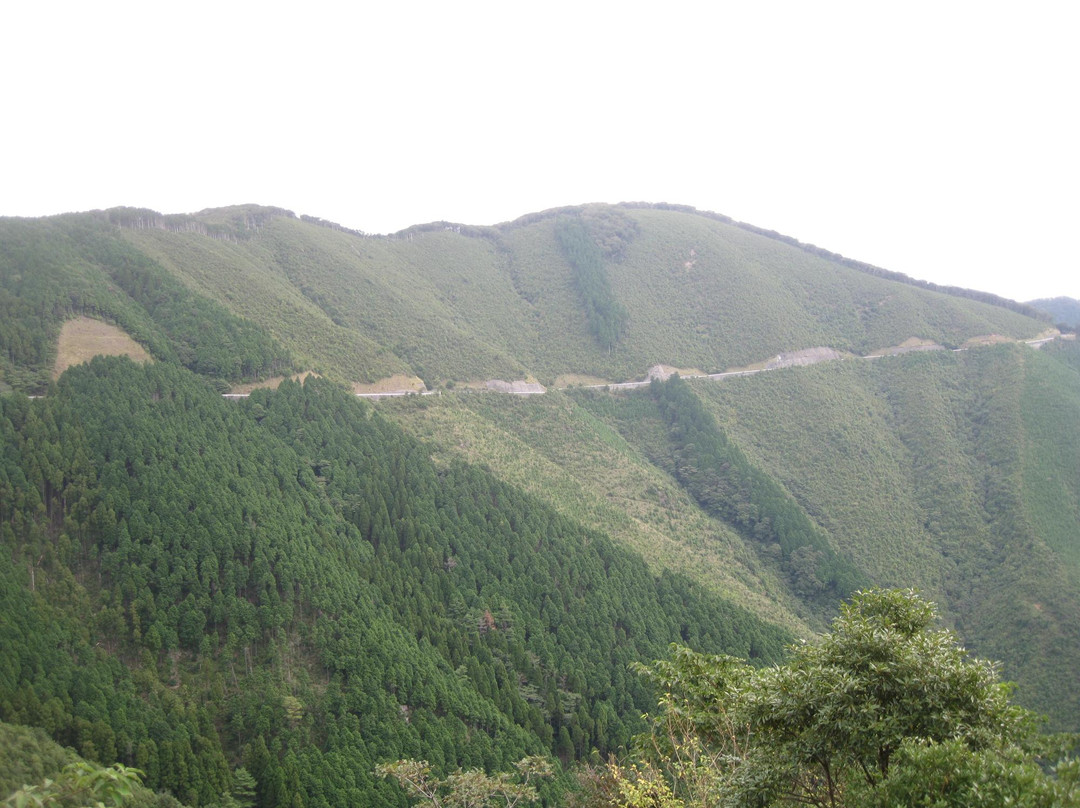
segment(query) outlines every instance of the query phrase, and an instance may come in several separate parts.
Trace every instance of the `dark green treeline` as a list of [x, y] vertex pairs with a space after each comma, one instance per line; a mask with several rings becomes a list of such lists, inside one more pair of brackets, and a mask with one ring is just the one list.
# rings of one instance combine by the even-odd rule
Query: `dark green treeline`
[[612, 292], [604, 264], [603, 255], [580, 217], [564, 216], [556, 221], [556, 234], [563, 253], [573, 270], [574, 281], [585, 316], [589, 332], [599, 345], [611, 351], [623, 335], [627, 327], [628, 313]]
[[763, 470], [753, 465], [719, 427], [689, 385], [676, 375], [666, 382], [654, 381], [647, 391], [614, 397], [603, 394], [579, 394], [581, 403], [614, 423], [632, 442], [642, 446], [656, 465], [674, 476], [703, 509], [739, 530], [759, 551], [762, 557], [778, 564], [794, 592], [803, 601], [814, 605], [821, 614], [829, 613], [840, 600], [868, 581], [850, 561], [835, 553], [824, 531], [814, 523], [789, 493]]

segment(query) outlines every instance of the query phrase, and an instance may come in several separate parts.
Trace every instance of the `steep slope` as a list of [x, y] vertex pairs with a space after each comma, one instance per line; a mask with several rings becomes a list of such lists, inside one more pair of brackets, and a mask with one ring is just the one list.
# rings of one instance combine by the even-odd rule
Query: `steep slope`
[[489, 467], [500, 477], [536, 495], [572, 519], [607, 533], [643, 556], [654, 570], [673, 569], [697, 581], [703, 587], [743, 604], [762, 617], [808, 636], [803, 605], [787, 591], [772, 569], [760, 561], [730, 526], [699, 509], [671, 477], [651, 463], [642, 451], [566, 393], [553, 392], [543, 396], [467, 395], [395, 399], [380, 403], [380, 411], [440, 450], [436, 456], [444, 463], [457, 456]]
[[205, 376], [232, 381], [288, 370], [293, 362], [287, 350], [254, 324], [235, 317], [219, 302], [194, 292], [145, 255], [122, 241], [101, 215], [64, 215], [40, 220], [0, 219], [0, 378], [10, 386], [37, 393], [49, 382], [61, 327], [66, 320], [83, 315], [115, 323], [156, 358], [179, 363]]
[[678, 366], [718, 370], [752, 363], [782, 352], [822, 345], [859, 354], [898, 344], [913, 336], [954, 347], [970, 336], [996, 333], [1020, 337], [1040, 328], [1029, 319], [1005, 310], [877, 278], [736, 227], [689, 214], [645, 210], [630, 212], [640, 225], [640, 234], [630, 245], [624, 265], [612, 273], [617, 293], [635, 317], [645, 320], [632, 327], [627, 347], [636, 345], [641, 353], [655, 352], [657, 335], [663, 335], [668, 347], [657, 359]]
[[[612, 379], [642, 378], [655, 363], [714, 371], [761, 361], [777, 354], [821, 345], [859, 354], [901, 343], [911, 337], [954, 347], [973, 337], [994, 334], [1015, 338], [1035, 336], [1046, 324], [1006, 308], [896, 282], [715, 218], [683, 211], [587, 206], [540, 214], [495, 228], [414, 227], [394, 237], [369, 237], [295, 218], [287, 211], [246, 206], [181, 217], [130, 209], [36, 220], [0, 221], [0, 300], [5, 316], [0, 338], [6, 384], [24, 389], [39, 386], [61, 321], [76, 314], [102, 317], [123, 327], [156, 357], [176, 355], [192, 369], [236, 382], [303, 365], [343, 381], [369, 382], [398, 373], [418, 374], [430, 384], [535, 377], [549, 385], [564, 373]], [[581, 281], [557, 234], [572, 225], [596, 240], [598, 255], [590, 277], [606, 291], [606, 307], [621, 312], [616, 336], [606, 343], [594, 338], [596, 301], [582, 297]], [[211, 344], [230, 356], [207, 353]]]
[[[822, 345], [859, 354], [901, 343], [912, 337], [955, 347], [976, 336], [1032, 337], [1048, 324], [1006, 308], [879, 277], [740, 226], [686, 211], [586, 206], [538, 214], [491, 229], [443, 225], [414, 228], [392, 237], [369, 237], [316, 225], [279, 212], [263, 213], [254, 227], [250, 208], [234, 209], [225, 219], [234, 223], [228, 232], [202, 232], [204, 220], [220, 221], [226, 212], [212, 212], [169, 224], [163, 216], [155, 227], [125, 226], [121, 236], [205, 294], [226, 302], [234, 312], [258, 323], [324, 372], [349, 381], [367, 381], [405, 368], [435, 384], [532, 375], [549, 384], [561, 374], [575, 373], [617, 380], [642, 377], [656, 363], [714, 371], [761, 361], [779, 353]], [[587, 307], [558, 235], [560, 222], [578, 221], [597, 242], [614, 304], [626, 311], [625, 325], [614, 344], [601, 344], [591, 335]], [[318, 330], [305, 329], [313, 306]]]
[[673, 640], [763, 660], [778, 660], [787, 635], [672, 573], [652, 575], [640, 559], [479, 469], [456, 463], [435, 467], [424, 447], [340, 388], [318, 379], [257, 393], [244, 402], [225, 401], [191, 373], [165, 363], [139, 367], [118, 358], [70, 369], [46, 399], [0, 397], [0, 616], [5, 661], [0, 671], [0, 720], [41, 726], [91, 760], [139, 765], [152, 788], [169, 790], [192, 806], [213, 803], [230, 784], [230, 768], [243, 763], [257, 779], [260, 805], [395, 805], [400, 796], [372, 777], [375, 761], [421, 754], [442, 770], [469, 765], [500, 769], [527, 753], [546, 753], [566, 763], [625, 745], [652, 697], [627, 665], [662, 654]]
[[[590, 205], [538, 213], [495, 227], [426, 224], [389, 237], [370, 237], [270, 208], [243, 206], [174, 217], [130, 209], [0, 223], [0, 641], [0, 719], [38, 726], [93, 760], [124, 759], [192, 806], [216, 804], [240, 764], [257, 777], [260, 805], [394, 805], [401, 795], [372, 777], [375, 761], [424, 756], [445, 772], [463, 765], [502, 769], [527, 752], [544, 752], [565, 764], [621, 748], [653, 701], [627, 664], [664, 655], [669, 640], [775, 662], [786, 638], [822, 628], [841, 596], [864, 584], [920, 586], [979, 654], [1001, 659], [1023, 702], [1050, 713], [1055, 727], [1080, 729], [1080, 510], [1080, 350], [1070, 341], [854, 359], [909, 341], [948, 347], [1036, 337], [1049, 327], [1018, 304], [935, 289], [718, 217], [668, 207]], [[723, 379], [668, 382], [632, 393], [574, 389], [528, 398], [472, 393], [466, 385], [493, 378], [641, 379], [654, 364], [718, 372], [823, 345], [846, 360]], [[79, 316], [111, 323], [148, 349], [153, 366], [97, 360], [50, 380], [60, 328]], [[366, 405], [347, 394], [345, 384], [395, 375], [416, 373], [443, 395]], [[230, 384], [309, 369], [329, 377], [225, 402], [218, 394]]]
[[736, 383], [695, 385], [695, 389], [746, 454], [786, 486], [843, 551], [879, 585], [917, 585], [934, 598], [978, 653], [1004, 662], [1006, 675], [1020, 683], [1019, 700], [1051, 715], [1054, 725], [1074, 728], [1080, 721], [1075, 671], [1080, 661], [1080, 589], [1078, 585], [1080, 538], [1077, 471], [1080, 466], [1080, 373], [1053, 355], [1021, 346], [1002, 346], [959, 353], [942, 352], [795, 369], [740, 379]]
[[[1057, 728], [1080, 726], [1076, 671], [1080, 609], [1079, 567], [1080, 351], [1075, 342], [1059, 341], [1040, 350], [1006, 345], [959, 352], [919, 352], [876, 360], [834, 362], [718, 381], [694, 380], [692, 388], [714, 417], [721, 436], [714, 439], [665, 418], [651, 390], [615, 393], [581, 391], [524, 399], [477, 395], [387, 403], [386, 412], [454, 454], [485, 460], [501, 475], [542, 494], [559, 509], [595, 524], [604, 524], [658, 567], [673, 567], [794, 627], [820, 625], [839, 593], [806, 588], [815, 581], [828, 584], [828, 554], [850, 561], [861, 583], [918, 587], [941, 605], [942, 612], [979, 654], [1004, 662], [1006, 676], [1020, 683], [1019, 700], [1049, 715]], [[785, 551], [783, 537], [770, 537], [770, 523], [786, 524], [790, 535], [807, 535]], [[702, 450], [718, 439], [715, 461]], [[781, 609], [771, 610], [759, 601], [764, 593]]]
[[129, 225], [127, 219], [119, 217], [125, 238], [198, 293], [212, 297], [226, 305], [236, 314], [259, 325], [267, 332], [289, 346], [304, 367], [334, 368], [344, 377], [364, 380], [392, 375], [405, 369], [405, 365], [370, 339], [337, 321], [332, 310], [329, 314], [305, 294], [306, 287], [295, 286], [284, 270], [277, 265], [270, 250], [246, 237], [247, 230], [239, 231], [240, 235], [227, 238], [183, 231], [175, 233], [162, 226], [139, 229]]

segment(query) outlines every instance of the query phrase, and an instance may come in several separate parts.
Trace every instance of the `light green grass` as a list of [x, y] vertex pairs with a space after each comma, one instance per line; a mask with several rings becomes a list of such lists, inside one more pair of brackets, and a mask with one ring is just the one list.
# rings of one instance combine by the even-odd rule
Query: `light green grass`
[[326, 372], [358, 382], [397, 372], [413, 372], [434, 384], [532, 376], [549, 385], [559, 374], [576, 373], [620, 381], [641, 378], [654, 363], [716, 371], [752, 364], [779, 353], [823, 345], [858, 354], [898, 344], [914, 337], [952, 346], [974, 337], [995, 333], [1014, 338], [1036, 335], [1046, 324], [1005, 309], [872, 276], [792, 246], [704, 216], [669, 210], [626, 210], [591, 205], [579, 213], [600, 238], [610, 238], [610, 219], [623, 227], [617, 259], [608, 258], [605, 269], [616, 302], [629, 312], [625, 334], [611, 351], [591, 339], [570, 268], [557, 244], [554, 213], [495, 228], [455, 229], [419, 228], [394, 237], [363, 237], [278, 215], [231, 242], [188, 231], [130, 230], [123, 234], [198, 289], [225, 302], [234, 312], [255, 321]]
[[478, 393], [381, 402], [379, 408], [437, 448], [439, 456], [457, 455], [492, 468], [497, 475], [542, 498], [569, 517], [604, 532], [641, 554], [655, 570], [672, 569], [682, 572], [718, 594], [735, 600], [759, 615], [805, 636], [809, 633], [806, 623], [794, 613], [799, 608], [770, 571], [729, 527], [703, 513], [670, 477], [648, 462], [639, 450], [564, 394], [554, 393], [533, 398]]

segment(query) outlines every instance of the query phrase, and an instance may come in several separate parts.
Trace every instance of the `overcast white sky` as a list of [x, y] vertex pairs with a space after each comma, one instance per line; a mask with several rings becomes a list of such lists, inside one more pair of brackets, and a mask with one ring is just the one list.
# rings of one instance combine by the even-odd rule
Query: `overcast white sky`
[[1080, 219], [1080, 27], [1073, 3], [825, 2], [467, 2], [257, 3], [239, 2], [133, 3], [18, 3], [5, 10], [0, 43], [0, 215], [31, 216], [132, 204], [170, 213], [248, 202], [276, 205], [369, 232], [390, 232], [433, 219], [490, 225], [549, 207], [595, 201], [667, 201], [719, 212], [914, 277], [990, 291], [1015, 299], [1080, 294], [1080, 268], [1075, 237]]

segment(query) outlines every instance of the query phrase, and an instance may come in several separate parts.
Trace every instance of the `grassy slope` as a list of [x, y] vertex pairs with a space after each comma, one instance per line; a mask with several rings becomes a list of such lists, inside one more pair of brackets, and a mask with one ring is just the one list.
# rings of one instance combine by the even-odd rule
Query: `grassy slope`
[[645, 210], [630, 212], [640, 225], [640, 234], [629, 247], [624, 264], [611, 272], [615, 292], [631, 311], [632, 322], [626, 348], [653, 355], [659, 361], [719, 370], [755, 362], [781, 352], [822, 345], [859, 353], [898, 344], [912, 335], [956, 345], [969, 335], [1000, 333], [1018, 337], [1038, 331], [1040, 324], [1012, 312], [875, 278], [727, 224], [688, 214]]
[[519, 316], [516, 297], [498, 268], [494, 247], [486, 240], [465, 237], [452, 232], [429, 233], [411, 240], [360, 239], [332, 231], [329, 239], [321, 232], [288, 221], [273, 231], [277, 249], [292, 256], [296, 245], [302, 244], [308, 255], [319, 256], [315, 261], [293, 264], [295, 275], [316, 288], [330, 292], [344, 322], [404, 358], [419, 375], [441, 380], [498, 377], [520, 378], [525, 373], [519, 361], [505, 350], [501, 336], [511, 332]]
[[256, 321], [329, 373], [360, 382], [407, 368], [435, 383], [534, 375], [547, 384], [562, 373], [588, 374], [616, 380], [639, 378], [656, 362], [715, 371], [756, 362], [781, 352], [822, 345], [860, 354], [899, 343], [913, 336], [952, 346], [974, 336], [996, 333], [1015, 338], [1035, 335], [1046, 325], [1006, 310], [873, 277], [788, 245], [703, 216], [674, 211], [634, 210], [619, 212], [635, 224], [638, 233], [626, 241], [623, 258], [607, 265], [614, 296], [629, 310], [629, 331], [610, 354], [590, 339], [567, 264], [556, 243], [554, 214], [480, 231], [417, 230], [394, 238], [367, 238], [279, 216], [237, 241], [222, 241], [192, 232], [129, 230], [124, 235], [203, 292], [216, 296], [238, 313]]
[[155, 229], [122, 231], [126, 239], [152, 257], [199, 293], [213, 297], [235, 313], [257, 323], [296, 352], [303, 364], [351, 380], [370, 380], [404, 370], [404, 363], [384, 351], [371, 339], [356, 331], [337, 324], [317, 305], [304, 296], [277, 264], [273, 255], [260, 241], [248, 240], [238, 242], [211, 238], [194, 233], [176, 233]]
[[939, 353], [795, 369], [696, 387], [720, 422], [750, 457], [782, 482], [878, 584], [920, 587], [938, 601], [978, 654], [1004, 660], [1006, 675], [1023, 683], [1020, 699], [1052, 714], [1056, 726], [1076, 726], [1080, 713], [1074, 674], [1080, 662], [1080, 590], [1077, 586], [1080, 525], [1076, 507], [1080, 458], [1077, 373], [1022, 346], [1004, 346], [961, 354]]
[[677, 569], [720, 595], [734, 599], [762, 617], [806, 635], [806, 624], [794, 614], [798, 607], [772, 573], [728, 526], [702, 513], [670, 477], [650, 464], [640, 451], [566, 395], [553, 393], [540, 397], [518, 397], [486, 394], [386, 401], [379, 408], [432, 444], [440, 458], [456, 454], [491, 467], [497, 475], [539, 496], [571, 518], [601, 530], [640, 553], [654, 569]]
[[[1020, 700], [1052, 715], [1055, 727], [1080, 724], [1074, 672], [1080, 661], [1080, 511], [1080, 372], [1054, 355], [1007, 345], [959, 353], [939, 352], [831, 363], [693, 385], [729, 436], [753, 462], [780, 482], [877, 585], [918, 587], [937, 602], [977, 654], [1004, 661], [1006, 677], [1021, 682]], [[555, 393], [542, 397], [471, 395], [384, 403], [385, 411], [433, 444], [439, 457], [456, 453], [490, 465], [497, 474], [540, 495], [568, 515], [603, 529], [643, 554], [653, 566], [681, 569], [719, 593], [739, 599], [763, 616], [804, 632], [800, 609], [767, 565], [728, 526], [703, 514], [674, 480], [649, 463], [645, 446], [659, 430], [642, 414], [625, 437], [604, 423], [603, 402], [582, 406], [574, 396]]]
[[[555, 233], [555, 219], [549, 218], [521, 227], [508, 227], [501, 240], [507, 252], [508, 270], [517, 293], [529, 306], [525, 329], [517, 335], [516, 342], [541, 379], [551, 379], [564, 373], [589, 375], [617, 381], [642, 377], [649, 366], [642, 357], [621, 344], [612, 353], [600, 348], [589, 333], [586, 318], [579, 304], [571, 269], [561, 253]], [[612, 271], [612, 289], [619, 297]]]
[[[1041, 352], [1029, 361], [1023, 391], [1024, 400], [1023, 417], [1025, 431], [1023, 492], [1025, 512], [1036, 533], [1067, 561], [1073, 579], [1080, 583], [1080, 536], [1076, 530], [1080, 520], [1080, 429], [1062, 429], [1061, 424], [1080, 424], [1080, 367], [1066, 365]], [[1080, 357], [1080, 347], [1074, 343], [1065, 349]]]
[[[754, 462], [782, 482], [810, 514], [833, 537], [839, 548], [855, 555], [861, 568], [879, 582], [919, 586], [932, 592], [940, 588], [941, 554], [917, 541], [922, 527], [910, 505], [915, 492], [906, 472], [907, 451], [893, 429], [886, 401], [875, 392], [872, 378], [877, 366], [861, 359], [729, 379], [716, 383], [695, 382], [695, 387], [726, 432]], [[865, 550], [868, 536], [874, 536], [872, 553]]]

